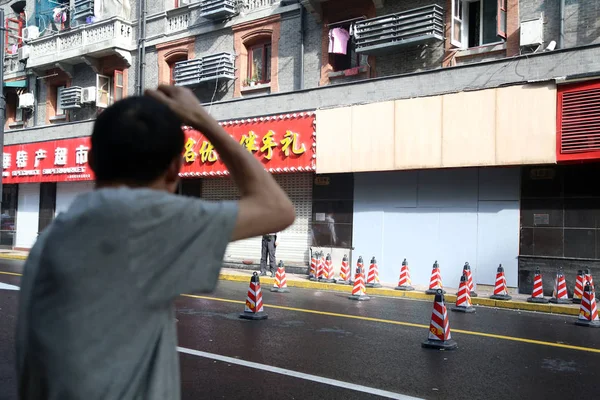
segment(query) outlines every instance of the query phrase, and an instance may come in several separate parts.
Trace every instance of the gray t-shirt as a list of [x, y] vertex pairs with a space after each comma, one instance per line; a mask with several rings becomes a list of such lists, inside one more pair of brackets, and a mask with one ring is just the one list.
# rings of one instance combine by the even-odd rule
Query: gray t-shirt
[[160, 400], [180, 398], [179, 362], [176, 350], [177, 340], [173, 301], [180, 293], [210, 292], [215, 288], [227, 244], [230, 240], [237, 216], [237, 202], [209, 202], [147, 189], [99, 189], [79, 196], [67, 212], [59, 215], [38, 239], [25, 265], [21, 288], [17, 332], [17, 365], [21, 400], [88, 400], [105, 399]]

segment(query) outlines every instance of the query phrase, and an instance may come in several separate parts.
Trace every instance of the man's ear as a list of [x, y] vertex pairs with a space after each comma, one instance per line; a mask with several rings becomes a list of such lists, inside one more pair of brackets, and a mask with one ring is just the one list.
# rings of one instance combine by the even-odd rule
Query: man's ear
[[171, 163], [168, 169], [167, 170], [165, 178], [167, 184], [171, 184], [176, 183], [179, 181], [179, 175], [182, 165], [182, 157], [177, 156]]

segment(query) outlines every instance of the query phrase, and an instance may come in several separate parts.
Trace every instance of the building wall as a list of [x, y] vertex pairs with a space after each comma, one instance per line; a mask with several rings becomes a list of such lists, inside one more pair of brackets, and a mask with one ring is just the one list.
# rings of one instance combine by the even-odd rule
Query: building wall
[[374, 255], [378, 262], [380, 277], [383, 282], [396, 283], [403, 259], [407, 258], [413, 283], [419, 285], [428, 285], [432, 266], [436, 259], [440, 265], [443, 282], [448, 287], [458, 287], [464, 262], [471, 263], [475, 283], [490, 285], [495, 282], [496, 269], [500, 263], [505, 269], [508, 286], [517, 287], [517, 260], [519, 248], [519, 168], [472, 168], [465, 169], [392, 172], [381, 172], [355, 175], [354, 221], [353, 226], [353, 262], [362, 256], [366, 265]]
[[24, 184], [20, 185], [18, 195], [18, 204], [16, 220], [16, 234], [15, 247], [28, 249], [32, 247], [36, 240], [38, 233], [39, 214], [40, 186], [39, 182], [38, 183]]

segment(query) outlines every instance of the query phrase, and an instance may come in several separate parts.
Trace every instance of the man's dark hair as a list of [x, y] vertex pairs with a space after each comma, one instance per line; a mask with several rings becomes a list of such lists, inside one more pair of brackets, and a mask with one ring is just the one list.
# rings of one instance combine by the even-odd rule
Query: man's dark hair
[[102, 112], [95, 122], [91, 139], [91, 167], [95, 174], [97, 182], [110, 183], [115, 182], [142, 185], [151, 183], [164, 173], [175, 158], [181, 156], [183, 150], [185, 137], [181, 127], [182, 122], [173, 111], [153, 98], [146, 96], [135, 96], [126, 98], [117, 102]]

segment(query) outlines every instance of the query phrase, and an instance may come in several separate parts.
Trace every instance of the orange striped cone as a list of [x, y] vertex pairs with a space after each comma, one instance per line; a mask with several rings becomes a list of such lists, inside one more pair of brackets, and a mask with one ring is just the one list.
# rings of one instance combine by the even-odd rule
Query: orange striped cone
[[282, 260], [280, 260], [278, 266], [277, 272], [276, 272], [274, 285], [271, 289], [271, 292], [286, 293], [291, 292], [287, 286], [287, 281], [284, 264]]
[[451, 339], [451, 335], [447, 310], [444, 301], [443, 290], [439, 288], [436, 292], [434, 302], [429, 331], [428, 339], [422, 342], [422, 347], [427, 348], [448, 350], [452, 350], [458, 347], [456, 342]]
[[322, 252], [318, 252], [316, 256], [317, 258], [317, 280], [319, 281], [323, 278], [325, 271], [324, 272], [325, 264], [323, 254]]
[[[362, 256], [359, 256], [356, 267], [358, 269], [359, 267], [361, 271], [364, 271], [364, 264]], [[354, 281], [350, 280], [350, 284], [354, 285]], [[355, 274], [355, 278], [356, 280], [356, 276]]]
[[[584, 282], [589, 282], [591, 289], [595, 294], [595, 286], [593, 280], [593, 278], [589, 269], [585, 269], [584, 272]], [[596, 299], [596, 302], [600, 301], [598, 300], [600, 299]]]
[[504, 274], [504, 270], [501, 264], [500, 264], [497, 270], [497, 272], [494, 293], [489, 297], [492, 299], [499, 300], [503, 300], [505, 301], [513, 299], [508, 293], [505, 275]]
[[324, 264], [322, 278], [318, 281], [325, 283], [335, 283], [333, 266], [332, 263], [331, 255], [328, 253], [324, 261], [323, 262]]
[[476, 297], [478, 296], [476, 292], [474, 290], [474, 285], [473, 281], [471, 268], [468, 262], [466, 262], [463, 268], [463, 274], [467, 276], [467, 281], [468, 289], [470, 293], [470, 297]]
[[316, 252], [312, 252], [310, 266], [309, 276], [309, 280], [314, 281], [318, 280], [317, 273], [317, 254]]
[[568, 296], [566, 282], [563, 272], [558, 270], [557, 274], [552, 298], [549, 301], [556, 304], [566, 304], [570, 303]]
[[[430, 281], [429, 288], [426, 292], [426, 294], [436, 294], [438, 289], [442, 289], [442, 282], [440, 270], [437, 260], [434, 262]], [[447, 292], [443, 291], [444, 295]]]
[[468, 286], [467, 276], [464, 273], [460, 281], [459, 289], [455, 306], [450, 309], [453, 311], [468, 313], [473, 313], [476, 311], [472, 304], [470, 296], [470, 292]]
[[335, 282], [338, 284], [349, 284], [350, 282], [350, 270], [349, 263], [347, 255], [344, 255], [341, 266], [340, 273], [340, 278]]
[[600, 327], [600, 322], [596, 305], [595, 294], [592, 288], [587, 281], [585, 286], [580, 307], [580, 311], [578, 319], [575, 322], [576, 325], [596, 328]]
[[527, 298], [527, 302], [536, 303], [548, 303], [548, 299], [544, 298], [543, 291], [543, 281], [541, 273], [539, 269], [540, 268], [536, 268], [534, 276], [534, 285], [531, 297]]
[[[366, 294], [363, 269], [358, 265], [355, 272], [355, 278], [352, 293], [348, 298], [352, 300], [362, 301], [371, 300]], [[362, 261], [362, 257], [360, 257], [358, 261]]]
[[373, 288], [378, 288], [382, 286], [380, 283], [377, 263], [375, 257], [372, 257], [372, 258], [369, 269], [366, 287]]
[[254, 272], [251, 278], [244, 312], [240, 316], [240, 318], [252, 320], [258, 320], [267, 319], [268, 315], [264, 311], [263, 305], [262, 294], [259, 277], [257, 273], [258, 272]]
[[411, 285], [411, 281], [410, 274], [407, 261], [405, 258], [402, 263], [399, 280], [398, 286], [394, 290], [398, 290], [411, 291], [415, 289]]
[[576, 304], [580, 304], [582, 300], [584, 288], [583, 285], [584, 277], [583, 272], [582, 270], [578, 270], [576, 280], [576, 282], [573, 295], [572, 302]]

